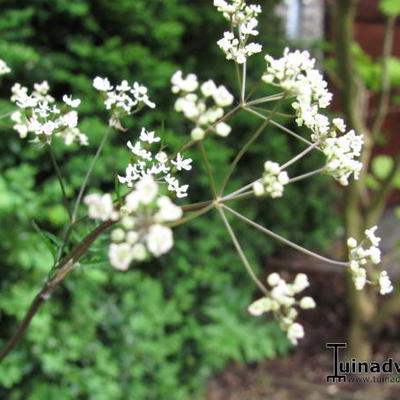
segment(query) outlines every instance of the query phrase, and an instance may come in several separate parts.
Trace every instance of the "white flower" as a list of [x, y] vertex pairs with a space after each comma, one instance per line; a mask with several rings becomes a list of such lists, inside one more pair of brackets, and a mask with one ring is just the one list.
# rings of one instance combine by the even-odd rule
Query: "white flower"
[[266, 312], [270, 311], [271, 309], [271, 300], [265, 297], [263, 297], [253, 302], [248, 308], [249, 313], [255, 316], [259, 316]]
[[130, 264], [133, 259], [132, 249], [130, 245], [126, 243], [117, 244], [115, 243], [111, 243], [109, 249], [108, 253], [111, 265], [115, 268], [122, 271], [127, 270]]
[[144, 128], [142, 128], [139, 139], [144, 142], [151, 143], [159, 142], [161, 139], [160, 137], [156, 136], [154, 131], [146, 131], [146, 129]]
[[197, 126], [191, 131], [191, 138], [194, 140], [198, 141], [203, 139], [205, 135], [205, 131], [201, 127]]
[[168, 252], [172, 248], [173, 244], [173, 235], [171, 229], [165, 226], [158, 224], [156, 224], [151, 226], [146, 237], [146, 244], [148, 249], [153, 255], [157, 257]]
[[81, 101], [82, 100], [78, 99], [73, 100], [72, 97], [73, 96], [64, 95], [62, 99], [64, 102], [65, 103], [71, 107], [74, 108], [78, 107], [80, 105]]
[[161, 196], [157, 201], [157, 205], [159, 208], [159, 210], [154, 216], [155, 221], [160, 222], [164, 222], [173, 221], [177, 220], [181, 218], [183, 213], [182, 209], [174, 204], [172, 202], [167, 196]]
[[351, 237], [347, 239], [347, 244], [349, 248], [353, 248], [357, 247], [357, 241], [353, 238]]
[[346, 130], [346, 125], [343, 119], [341, 118], [334, 118], [332, 121], [333, 125], [342, 133], [344, 133]]
[[108, 78], [95, 77], [93, 81], [93, 87], [98, 90], [101, 91], [108, 91], [113, 90], [113, 88], [110, 83], [108, 79]]
[[122, 242], [125, 238], [125, 233], [123, 229], [119, 228], [115, 229], [111, 232], [111, 237], [112, 241], [117, 242]]
[[253, 183], [252, 188], [255, 195], [256, 196], [261, 196], [265, 194], [265, 191], [263, 183], [258, 180]]
[[218, 136], [224, 137], [228, 136], [231, 131], [231, 127], [227, 124], [224, 122], [220, 122], [215, 126], [215, 130]]
[[378, 228], [377, 226], [374, 226], [369, 229], [365, 230], [365, 234], [366, 236], [370, 241], [373, 246], [379, 246], [381, 239], [375, 235], [375, 233]]
[[172, 160], [171, 163], [176, 166], [177, 170], [190, 170], [192, 169], [191, 162], [192, 164], [192, 159], [188, 158], [189, 159], [184, 159], [180, 153], [178, 153], [176, 159], [176, 161]]
[[309, 296], [305, 296], [300, 300], [299, 304], [302, 309], [311, 309], [316, 307], [316, 304], [313, 298]]
[[274, 286], [278, 285], [278, 284], [281, 280], [280, 275], [277, 273], [272, 273], [267, 277], [267, 281], [270, 286]]
[[309, 286], [309, 283], [307, 275], [303, 273], [300, 273], [296, 275], [296, 276], [292, 286], [295, 293], [301, 292], [302, 291]]
[[148, 204], [153, 201], [158, 192], [158, 186], [151, 176], [146, 176], [140, 180], [136, 185], [136, 192], [140, 202], [144, 204]]
[[197, 89], [198, 85], [197, 76], [194, 74], [188, 74], [186, 78], [183, 78], [182, 71], [178, 69], [171, 78], [172, 87], [172, 91], [173, 93], [177, 93], [181, 91], [184, 92], [192, 92]]
[[148, 253], [147, 252], [146, 248], [142, 243], [138, 243], [134, 245], [132, 249], [132, 255], [133, 259], [140, 261], [142, 261], [146, 258]]
[[3, 75], [11, 72], [11, 70], [4, 61], [5, 60], [0, 59], [0, 75]]
[[221, 85], [214, 91], [214, 92], [212, 96], [216, 104], [221, 107], [226, 107], [232, 104], [234, 99], [233, 95], [227, 90], [225, 86]]
[[217, 89], [217, 87], [213, 80], [208, 80], [201, 85], [201, 90], [202, 94], [206, 97], [208, 97], [212, 96]]
[[95, 219], [99, 219], [103, 221], [112, 220], [118, 219], [115, 211], [114, 211], [112, 199], [110, 194], [100, 195], [96, 193], [88, 195], [84, 198], [84, 202], [88, 207], [88, 214], [90, 218]]
[[294, 323], [290, 325], [287, 331], [287, 335], [288, 339], [293, 343], [291, 344], [297, 345], [298, 341], [298, 339], [300, 339], [304, 337], [304, 330], [303, 326], [298, 323]]
[[382, 271], [379, 277], [379, 281], [380, 293], [381, 295], [385, 295], [392, 292], [393, 291], [393, 287], [389, 277], [388, 276], [386, 271]]
[[[260, 196], [266, 193], [272, 198], [282, 197], [284, 190], [284, 186], [288, 184], [290, 180], [288, 175], [285, 171], [281, 171], [279, 164], [271, 161], [266, 161], [264, 165], [265, 172], [260, 180], [253, 184], [253, 190], [256, 196]], [[264, 187], [261, 189], [261, 185]]]

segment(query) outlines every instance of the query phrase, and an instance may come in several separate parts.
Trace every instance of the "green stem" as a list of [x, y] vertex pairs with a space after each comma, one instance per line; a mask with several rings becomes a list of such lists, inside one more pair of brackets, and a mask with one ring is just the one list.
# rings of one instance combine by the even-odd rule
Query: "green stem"
[[57, 161], [52, 145], [49, 146], [50, 152], [51, 160], [56, 173], [57, 178], [61, 189], [64, 205], [67, 211], [69, 217], [70, 223], [72, 219], [72, 216], [67, 196], [65, 186], [63, 181], [62, 174]]
[[[284, 96], [281, 100], [276, 103], [274, 107], [270, 116], [264, 118], [265, 120], [253, 135], [245, 144], [242, 148], [238, 153], [228, 169], [228, 172], [223, 180], [220, 191], [220, 196], [224, 191], [225, 187], [228, 182], [238, 163], [242, 157], [247, 151], [249, 148], [257, 139], [261, 134], [265, 128], [269, 123], [274, 115], [274, 113], [278, 108], [284, 98]], [[249, 109], [245, 107], [242, 109], [246, 110]]]
[[205, 165], [206, 172], [211, 186], [213, 198], [215, 199], [217, 196], [216, 186], [214, 177], [212, 173], [211, 167], [207, 154], [203, 141], [199, 141], [199, 145], [203, 161]]
[[222, 207], [246, 223], [265, 233], [270, 236], [279, 241], [305, 254], [313, 257], [325, 262], [336, 265], [344, 267], [348, 267], [350, 263], [346, 262], [342, 262], [330, 259], [313, 252], [302, 247], [275, 233], [266, 228], [247, 218], [229, 207], [223, 204]]
[[293, 183], [310, 177], [317, 174], [322, 173], [324, 170], [324, 168], [320, 168], [315, 170], [314, 170], [304, 174], [298, 176], [290, 179], [289, 182], [289, 183]]
[[221, 207], [217, 207], [223, 221], [229, 234], [236, 249], [248, 273], [251, 278], [259, 288], [265, 295], [269, 295], [269, 291], [265, 287], [259, 279], [258, 279], [245, 255], [237, 238], [226, 216]]

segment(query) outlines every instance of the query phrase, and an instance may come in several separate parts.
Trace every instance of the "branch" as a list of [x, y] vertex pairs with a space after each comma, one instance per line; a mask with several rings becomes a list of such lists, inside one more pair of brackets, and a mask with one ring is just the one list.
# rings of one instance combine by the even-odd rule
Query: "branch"
[[383, 47], [381, 67], [381, 93], [378, 106], [377, 113], [372, 123], [371, 133], [375, 139], [381, 129], [388, 111], [390, 96], [389, 98], [391, 85], [389, 73], [389, 58], [392, 52], [394, 38], [396, 17], [390, 15], [386, 20]]
[[393, 187], [395, 178], [400, 172], [400, 153], [395, 157], [392, 168], [389, 174], [383, 183], [381, 188], [376, 193], [369, 206], [365, 217], [366, 223], [366, 227], [376, 225], [382, 214], [388, 197]]
[[109, 227], [113, 225], [116, 221], [106, 221], [101, 224], [85, 237], [82, 242], [73, 249], [68, 255], [63, 258], [57, 266], [56, 274], [53, 278], [46, 282], [34, 299], [19, 327], [15, 333], [0, 352], [0, 364], [7, 355], [11, 352], [21, 339], [29, 326], [33, 318], [36, 314], [41, 306], [49, 297], [62, 280], [72, 271], [79, 260], [85, 253], [98, 236]]

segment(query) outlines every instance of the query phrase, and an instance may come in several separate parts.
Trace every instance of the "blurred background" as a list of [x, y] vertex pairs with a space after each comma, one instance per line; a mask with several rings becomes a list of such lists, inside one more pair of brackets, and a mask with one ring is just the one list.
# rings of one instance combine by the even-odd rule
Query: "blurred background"
[[[0, 366], [0, 400], [123, 400], [175, 400], [204, 399], [215, 400], [399, 398], [396, 384], [373, 386], [353, 384], [338, 386], [324, 384], [331, 367], [325, 342], [347, 341], [351, 309], [346, 303], [346, 278], [344, 272], [299, 255], [237, 222], [232, 222], [250, 259], [262, 278], [276, 270], [289, 279], [299, 271], [308, 273], [312, 284], [307, 293], [315, 298], [319, 307], [299, 315], [307, 337], [294, 349], [271, 317], [255, 318], [249, 315], [246, 307], [259, 296], [216, 215], [212, 213], [175, 230], [175, 248], [167, 255], [119, 274], [108, 265], [106, 256], [107, 238], [98, 240], [79, 268], [68, 277], [35, 317], [24, 339]], [[227, 26], [210, 1], [182, 0], [73, 0], [0, 0], [0, 56], [13, 70], [0, 79], [0, 114], [10, 112], [10, 89], [15, 81], [29, 87], [35, 82], [48, 81], [56, 99], [69, 92], [80, 99], [81, 131], [87, 134], [91, 145], [84, 149], [59, 143], [54, 147], [71, 196], [78, 189], [90, 159], [107, 125], [107, 115], [91, 81], [96, 75], [109, 77], [112, 82], [135, 79], [149, 88], [151, 99], [158, 103], [155, 111], [143, 112], [129, 122], [128, 131], [116, 133], [97, 164], [89, 188], [113, 191], [115, 174], [123, 172], [130, 159], [125, 143], [136, 138], [142, 126], [162, 134], [172, 150], [186, 141], [191, 126], [174, 111], [169, 79], [177, 69], [196, 73], [200, 80], [212, 79], [238, 94], [234, 65], [225, 60], [216, 43]], [[4, 123], [0, 127], [0, 254], [0, 346], [12, 335], [51, 267], [51, 256], [32, 222], [57, 236], [68, 218], [46, 149], [37, 149]], [[346, 201], [345, 192], [328, 177], [318, 176], [288, 187], [282, 199], [239, 202], [233, 206], [272, 230], [302, 245], [341, 260], [346, 257], [342, 242], [346, 223], [341, 216]], [[316, 0], [312, 2], [261, 0], [260, 39], [266, 53], [278, 58], [287, 45], [311, 50], [330, 79], [332, 89], [340, 96], [340, 67], [334, 55], [336, 35], [334, 2]], [[353, 20], [357, 43], [352, 41], [356, 72], [373, 109], [379, 102], [382, 47], [387, 17], [379, 9], [378, 0], [360, 0]], [[379, 191], [393, 171], [399, 150], [398, 122], [400, 117], [396, 87], [400, 87], [400, 61], [393, 56], [390, 67], [391, 99], [374, 151], [365, 191]], [[257, 142], [230, 183], [232, 191], [253, 180], [267, 158], [282, 163], [304, 148], [300, 143], [271, 127]], [[235, 118], [233, 131], [228, 139], [212, 138], [205, 143], [217, 178], [222, 177], [232, 156], [259, 121], [242, 113]], [[388, 188], [380, 234], [386, 238], [387, 270], [396, 272], [398, 232], [397, 181]], [[392, 317], [398, 307], [395, 298], [378, 332], [368, 341], [375, 358], [399, 355], [397, 321]], [[207, 180], [193, 151], [194, 167], [185, 180], [191, 185], [190, 203], [207, 199]], [[316, 153], [291, 168], [291, 175], [298, 175], [319, 167], [323, 159]], [[266, 65], [262, 56], [250, 59], [249, 85], [256, 85]], [[400, 55], [400, 28], [395, 26], [394, 54]], [[279, 122], [298, 131], [293, 120], [280, 117]], [[342, 104], [336, 100], [333, 115], [342, 115]]]

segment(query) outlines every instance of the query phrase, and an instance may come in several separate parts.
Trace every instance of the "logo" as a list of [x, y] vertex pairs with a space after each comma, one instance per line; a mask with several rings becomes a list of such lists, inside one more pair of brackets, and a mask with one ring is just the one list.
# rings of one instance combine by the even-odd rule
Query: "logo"
[[[332, 349], [333, 360], [332, 369], [333, 374], [326, 376], [326, 381], [334, 383], [337, 382], [345, 382], [349, 381], [354, 382], [362, 382], [366, 383], [373, 382], [375, 383], [394, 382], [400, 383], [400, 362], [395, 361], [391, 358], [386, 359], [384, 362], [378, 362], [374, 361], [370, 362], [364, 361], [359, 361], [353, 357], [350, 361], [340, 361], [340, 349], [347, 349], [347, 343], [326, 343], [326, 349]], [[367, 374], [379, 374], [380, 376], [367, 377]], [[385, 376], [382, 374], [389, 374], [392, 376]], [[356, 379], [355, 375], [362, 375]]]

